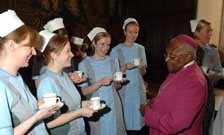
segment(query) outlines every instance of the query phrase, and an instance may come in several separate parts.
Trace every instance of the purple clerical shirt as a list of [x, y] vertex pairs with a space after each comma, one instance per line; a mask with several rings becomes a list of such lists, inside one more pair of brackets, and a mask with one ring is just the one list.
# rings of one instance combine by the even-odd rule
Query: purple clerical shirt
[[144, 119], [145, 123], [150, 129], [150, 135], [170, 135], [174, 134], [181, 135], [203, 135], [202, 127], [202, 123], [204, 116], [205, 106], [207, 99], [207, 83], [205, 78], [201, 70], [198, 65], [195, 63], [193, 64], [181, 69], [175, 73], [170, 73], [160, 88], [159, 93], [155, 100], [153, 107], [146, 110]]

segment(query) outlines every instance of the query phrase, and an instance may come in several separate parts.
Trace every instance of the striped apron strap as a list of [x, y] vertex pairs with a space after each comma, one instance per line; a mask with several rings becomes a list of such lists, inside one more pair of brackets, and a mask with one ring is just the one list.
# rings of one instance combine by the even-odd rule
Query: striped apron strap
[[[85, 64], [87, 69], [87, 75], [89, 78], [90, 85], [96, 83], [95, 73], [94, 72], [89, 62], [85, 62], [87, 63]], [[98, 91], [94, 91], [96, 92], [86, 95], [86, 98], [89, 99], [93, 96], [99, 96], [99, 92]]]
[[141, 59], [143, 59], [142, 53], [142, 49], [139, 47], [138, 46], [137, 53], [137, 57]]
[[121, 48], [117, 49], [118, 57], [120, 65], [120, 66], [124, 66], [122, 65], [126, 64], [124, 55], [121, 49], [119, 49]]

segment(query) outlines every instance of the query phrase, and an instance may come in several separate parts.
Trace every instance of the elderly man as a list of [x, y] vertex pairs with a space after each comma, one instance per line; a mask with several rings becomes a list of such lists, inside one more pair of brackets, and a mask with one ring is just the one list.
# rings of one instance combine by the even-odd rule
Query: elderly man
[[[203, 135], [202, 122], [204, 117], [205, 107], [207, 99], [207, 83], [205, 78], [201, 70], [195, 61], [197, 44], [192, 38], [183, 34], [179, 35], [170, 42], [166, 50], [166, 58], [165, 60], [167, 64], [168, 70], [170, 73], [166, 79], [160, 87], [158, 95], [154, 100], [150, 102], [150, 105], [144, 113], [144, 117], [145, 123], [150, 129], [150, 135], [169, 135], [173, 134], [178, 135]], [[141, 111], [143, 106], [142, 105], [140, 109]]]

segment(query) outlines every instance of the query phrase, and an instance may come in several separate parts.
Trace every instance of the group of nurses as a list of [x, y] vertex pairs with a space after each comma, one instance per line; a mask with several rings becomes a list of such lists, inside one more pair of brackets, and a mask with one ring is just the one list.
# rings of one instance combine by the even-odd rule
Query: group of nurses
[[[1, 109], [0, 114], [4, 120], [0, 124], [0, 134], [28, 134], [32, 135], [41, 134], [48, 135], [47, 127], [52, 135], [66, 134], [85, 135], [86, 133], [84, 121], [82, 117], [90, 117], [97, 111], [90, 108], [90, 101], [81, 101], [81, 97], [74, 84], [74, 80], [71, 80], [72, 74], [69, 75], [62, 70], [65, 68], [70, 67], [73, 55], [69, 41], [66, 36], [57, 35], [46, 29], [39, 33], [27, 26], [19, 19], [14, 11], [8, 10], [0, 15], [0, 19], [5, 21], [0, 22], [1, 29], [0, 34], [0, 92], [1, 100], [0, 105]], [[93, 28], [88, 35], [94, 49], [93, 55], [85, 57], [79, 64], [79, 70], [83, 72], [88, 79], [81, 80], [80, 82], [85, 82], [80, 84], [82, 94], [88, 99], [95, 96], [100, 97], [105, 103], [109, 111], [105, 113], [96, 121], [89, 121], [90, 127], [90, 134], [105, 135], [125, 135], [127, 130], [139, 130], [142, 126], [140, 113], [138, 111], [139, 105], [145, 101], [145, 96], [142, 77], [145, 73], [146, 63], [145, 52], [144, 47], [134, 42], [137, 39], [139, 28], [137, 21], [132, 19], [125, 22], [124, 27], [124, 31], [126, 38], [125, 42], [112, 49], [111, 56], [107, 55], [110, 47], [111, 38], [104, 28], [98, 27]], [[41, 52], [42, 59], [45, 66], [43, 71], [35, 78], [39, 103], [31, 93], [18, 72], [21, 67], [27, 67], [31, 57], [36, 54], [34, 46]], [[37, 105], [45, 104], [42, 98], [47, 93], [55, 93], [60, 97], [64, 104], [61, 109], [57, 104], [39, 109]], [[125, 72], [127, 78], [131, 83], [124, 85], [123, 81], [117, 81], [113, 79], [114, 74], [119, 71]], [[136, 66], [130, 61], [137, 58], [141, 60], [140, 65]], [[10, 22], [13, 25], [6, 25]]]

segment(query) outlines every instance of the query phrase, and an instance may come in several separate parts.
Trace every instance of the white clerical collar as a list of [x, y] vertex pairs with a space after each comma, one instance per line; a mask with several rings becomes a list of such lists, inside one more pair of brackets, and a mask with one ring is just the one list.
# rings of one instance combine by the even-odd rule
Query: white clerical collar
[[189, 66], [194, 64], [195, 60], [194, 60], [190, 62], [184, 66], [183, 67], [183, 68], [187, 68]]

